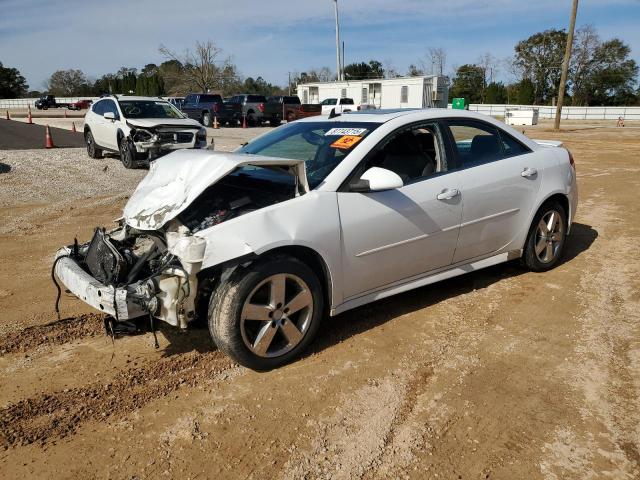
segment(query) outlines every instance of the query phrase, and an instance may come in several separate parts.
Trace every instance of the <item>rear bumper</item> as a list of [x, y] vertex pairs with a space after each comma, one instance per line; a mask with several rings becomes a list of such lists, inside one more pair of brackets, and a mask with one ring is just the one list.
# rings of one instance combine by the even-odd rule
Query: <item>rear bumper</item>
[[59, 258], [70, 254], [71, 250], [65, 247], [56, 252], [55, 275], [69, 291], [89, 305], [99, 311], [113, 316], [120, 320], [132, 319], [147, 314], [138, 304], [133, 302], [129, 291], [125, 288], [116, 288], [102, 284], [81, 268], [72, 257]]

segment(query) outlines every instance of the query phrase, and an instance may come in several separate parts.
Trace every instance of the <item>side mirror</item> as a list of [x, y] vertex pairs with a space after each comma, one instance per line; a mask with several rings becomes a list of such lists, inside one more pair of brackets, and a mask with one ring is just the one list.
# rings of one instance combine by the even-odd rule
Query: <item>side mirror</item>
[[112, 112], [105, 112], [103, 115], [104, 118], [110, 120], [115, 120], [115, 114]]
[[350, 185], [350, 190], [354, 192], [370, 192], [390, 190], [400, 188], [404, 185], [401, 177], [394, 172], [390, 170], [378, 167], [371, 167], [361, 176], [359, 180]]

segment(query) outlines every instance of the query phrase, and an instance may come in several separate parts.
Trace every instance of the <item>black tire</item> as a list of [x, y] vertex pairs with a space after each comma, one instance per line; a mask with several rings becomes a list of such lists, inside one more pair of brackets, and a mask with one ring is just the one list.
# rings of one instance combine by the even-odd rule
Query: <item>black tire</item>
[[47, 110], [48, 108], [48, 106], [44, 105], [42, 107], [43, 110]]
[[286, 118], [287, 122], [289, 123], [295, 121], [295, 114], [292, 112], [288, 112]]
[[212, 125], [212, 118], [210, 114], [211, 113], [205, 112], [202, 117], [202, 122], [203, 126], [207, 127], [211, 127]]
[[[555, 200], [551, 200], [543, 204], [535, 215], [530, 228], [525, 245], [522, 260], [525, 267], [534, 272], [541, 272], [549, 270], [555, 267], [561, 259], [567, 235], [567, 214], [565, 209], [562, 204]], [[551, 218], [550, 216], [554, 211], [558, 216], [558, 223], [560, 230], [554, 233], [554, 227], [546, 234], [542, 232], [540, 226], [543, 219]], [[536, 248], [545, 247], [539, 254]]]
[[120, 140], [119, 145], [120, 159], [125, 168], [130, 169], [136, 168], [138, 165], [136, 158], [136, 151], [134, 146], [130, 140], [124, 138]]
[[103, 158], [103, 153], [102, 149], [98, 148], [96, 144], [91, 131], [87, 130], [85, 133], [85, 140], [87, 148], [87, 152], [89, 157], [95, 159], [99, 159]]
[[258, 122], [256, 114], [252, 112], [250, 112], [247, 116], [247, 124], [249, 127], [253, 127], [258, 126]]
[[271, 127], [278, 127], [281, 123], [282, 122], [278, 119], [271, 119], [269, 122]]
[[[314, 338], [319, 328], [323, 313], [323, 297], [321, 285], [317, 277], [307, 265], [295, 258], [283, 255], [276, 255], [254, 262], [245, 268], [240, 267], [223, 283], [214, 291], [209, 302], [208, 319], [210, 334], [217, 347], [240, 364], [251, 369], [261, 371], [269, 370], [287, 363], [300, 355]], [[274, 312], [269, 313], [271, 320], [263, 321], [245, 321], [245, 335], [250, 336], [249, 328], [260, 331], [266, 328], [277, 328], [268, 347], [274, 346], [277, 352], [265, 353], [272, 356], [262, 356], [250, 349], [243, 336], [242, 315], [244, 306], [250, 295], [260, 295], [261, 289], [256, 290], [262, 283], [282, 274], [290, 276], [293, 287], [300, 285], [295, 281], [300, 280], [305, 283], [312, 298], [311, 310], [304, 308], [290, 317], [284, 315], [277, 321], [271, 316]], [[298, 343], [291, 347], [283, 332], [286, 321], [292, 322], [302, 336]], [[277, 310], [277, 317], [286, 310], [285, 305], [298, 294], [293, 290], [293, 296], [289, 295]], [[278, 346], [284, 351], [278, 355]], [[302, 323], [307, 326], [299, 329]]]

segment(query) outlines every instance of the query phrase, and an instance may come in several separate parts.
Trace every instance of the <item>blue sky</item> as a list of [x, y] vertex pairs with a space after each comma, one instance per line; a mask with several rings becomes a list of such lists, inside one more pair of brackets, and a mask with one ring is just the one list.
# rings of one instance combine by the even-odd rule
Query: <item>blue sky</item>
[[[42, 89], [44, 82], [55, 69], [78, 68], [94, 78], [124, 66], [141, 68], [146, 62], [160, 63], [164, 60], [157, 50], [161, 43], [179, 53], [200, 40], [212, 39], [235, 62], [243, 76], [262, 76], [270, 82], [285, 85], [288, 71], [304, 71], [313, 67], [327, 66], [335, 70], [333, 0], [184, 0], [180, 2], [165, 0], [0, 0], [0, 61], [21, 71], [33, 89]], [[477, 61], [481, 54], [488, 53], [499, 59], [509, 57], [517, 41], [546, 28], [566, 28], [572, 0], [445, 0], [339, 0], [342, 38], [346, 44], [346, 62], [380, 59], [404, 73], [409, 64], [423, 61], [428, 47], [443, 47], [447, 52], [447, 74], [454, 66]], [[632, 55], [640, 64], [640, 0], [581, 0], [577, 25], [593, 24], [603, 39], [619, 37], [632, 47]], [[502, 67], [498, 77], [508, 79], [508, 72]]]

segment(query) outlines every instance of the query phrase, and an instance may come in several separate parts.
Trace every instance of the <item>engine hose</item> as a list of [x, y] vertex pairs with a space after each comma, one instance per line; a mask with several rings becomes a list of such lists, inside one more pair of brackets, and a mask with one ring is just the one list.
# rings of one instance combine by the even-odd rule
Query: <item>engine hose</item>
[[59, 304], [61, 297], [62, 291], [58, 282], [56, 278], [55, 272], [55, 268], [58, 262], [59, 261], [64, 258], [69, 258], [71, 257], [70, 253], [65, 255], [62, 255], [56, 258], [53, 263], [51, 271], [51, 278], [57, 290], [57, 294], [55, 304], [55, 313], [56, 311], [58, 321], [60, 321], [60, 317]]

